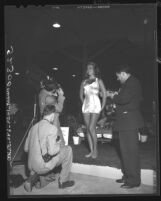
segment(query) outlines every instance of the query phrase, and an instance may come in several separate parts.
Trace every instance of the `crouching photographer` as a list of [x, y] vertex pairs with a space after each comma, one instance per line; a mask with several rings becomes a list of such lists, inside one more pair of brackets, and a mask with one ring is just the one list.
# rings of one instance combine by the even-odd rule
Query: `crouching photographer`
[[31, 192], [33, 186], [40, 188], [44, 187], [49, 183], [56, 179], [49, 178], [49, 174], [50, 176], [55, 167], [61, 165], [62, 167], [58, 180], [58, 184], [59, 188], [64, 188], [69, 187], [74, 185], [74, 181], [69, 180], [69, 176], [72, 164], [73, 156], [72, 150], [70, 146], [61, 146], [61, 140], [57, 133], [58, 131], [57, 127], [53, 125], [55, 117], [55, 112], [56, 110], [54, 105], [46, 105], [44, 109], [43, 115], [43, 119], [41, 120], [32, 127], [31, 128], [27, 137], [24, 148], [25, 152], [28, 152], [28, 167], [30, 171], [30, 175], [25, 182], [24, 187], [27, 192]]
[[59, 116], [63, 109], [64, 102], [65, 98], [64, 93], [60, 85], [55, 81], [52, 80], [54, 79], [45, 79], [41, 84], [41, 89], [39, 95], [39, 105], [41, 118], [42, 118], [43, 112], [46, 105], [54, 105], [56, 109], [55, 120], [54, 119], [54, 124], [58, 129], [58, 135], [60, 136], [61, 140], [61, 145], [64, 146], [65, 144], [65, 143], [62, 132], [60, 126]]

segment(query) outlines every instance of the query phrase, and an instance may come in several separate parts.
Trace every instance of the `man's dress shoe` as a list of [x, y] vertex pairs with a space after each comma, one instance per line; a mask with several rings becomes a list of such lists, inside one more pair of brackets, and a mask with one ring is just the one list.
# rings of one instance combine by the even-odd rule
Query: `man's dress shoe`
[[25, 181], [24, 186], [24, 187], [27, 192], [31, 192], [32, 190], [33, 185], [36, 183], [39, 177], [37, 173], [33, 173], [35, 174], [29, 176], [27, 180]]
[[123, 178], [119, 179], [117, 179], [116, 182], [119, 183], [125, 183], [125, 179]]
[[27, 192], [31, 192], [32, 190], [32, 186], [31, 182], [27, 181], [24, 183], [24, 188]]
[[139, 185], [141, 184], [137, 184], [133, 185], [135, 184], [131, 185], [133, 184], [127, 184], [125, 183], [121, 185], [121, 188], [128, 189], [132, 189], [133, 188], [141, 186]]
[[75, 182], [71, 180], [72, 181], [68, 181], [61, 183], [60, 182], [59, 180], [58, 182], [59, 188], [62, 189], [73, 186], [75, 183]]

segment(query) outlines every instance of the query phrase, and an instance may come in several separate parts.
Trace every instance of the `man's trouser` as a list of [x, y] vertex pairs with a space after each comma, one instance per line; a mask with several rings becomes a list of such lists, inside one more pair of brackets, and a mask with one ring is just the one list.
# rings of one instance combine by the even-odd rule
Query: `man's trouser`
[[50, 169], [49, 174], [41, 175], [40, 176], [40, 186], [43, 187], [45, 186], [52, 181], [54, 181], [55, 180], [54, 173], [53, 174], [51, 170], [52, 170], [56, 167], [60, 165], [62, 166], [61, 171], [59, 176], [59, 180], [61, 183], [69, 180], [69, 174], [71, 170], [73, 157], [72, 148], [69, 146], [64, 146], [60, 148], [59, 159], [59, 160], [55, 165], [55, 161], [53, 157], [50, 162]]
[[126, 181], [129, 185], [139, 185], [141, 181], [141, 175], [139, 155], [139, 148], [138, 133], [138, 129], [134, 130], [132, 130], [120, 131], [119, 133], [120, 147], [121, 153], [122, 171], [124, 175], [124, 177]]

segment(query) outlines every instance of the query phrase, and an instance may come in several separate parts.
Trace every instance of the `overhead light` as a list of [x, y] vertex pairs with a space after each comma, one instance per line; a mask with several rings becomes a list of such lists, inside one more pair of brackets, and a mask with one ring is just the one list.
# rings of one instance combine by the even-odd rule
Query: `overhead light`
[[75, 73], [74, 75], [73, 73], [72, 77], [76, 77]]
[[7, 50], [7, 55], [10, 54], [10, 50]]
[[16, 72], [15, 71], [15, 75], [20, 75], [20, 73]]
[[58, 69], [59, 68], [56, 67], [52, 68], [53, 70], [57, 71]]
[[56, 22], [56, 24], [55, 22], [52, 26], [55, 28], [60, 28], [62, 26], [60, 24]]

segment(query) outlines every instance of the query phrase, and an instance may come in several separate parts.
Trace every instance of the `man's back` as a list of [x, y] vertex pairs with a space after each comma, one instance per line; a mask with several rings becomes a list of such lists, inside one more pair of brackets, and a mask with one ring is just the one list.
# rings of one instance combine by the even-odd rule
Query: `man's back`
[[[35, 124], [30, 130], [28, 136], [27, 140], [26, 138], [25, 150], [28, 151], [28, 166], [30, 170], [35, 170], [33, 171], [39, 172], [43, 171], [46, 165], [43, 160], [42, 155], [45, 155], [48, 151], [52, 154], [53, 154], [58, 151], [59, 151], [60, 147], [56, 143], [57, 132], [57, 128], [56, 127], [45, 120], [41, 120], [41, 121]], [[47, 139], [49, 139], [49, 141], [48, 145], [49, 145], [51, 150], [48, 150], [47, 143]]]
[[36, 123], [31, 129], [29, 132], [28, 137], [26, 141], [25, 148], [26, 146], [26, 150], [28, 147], [28, 166], [30, 170], [37, 169], [37, 168], [41, 168], [42, 165], [43, 167], [43, 159], [41, 153], [39, 142], [38, 135], [38, 124], [40, 123]]

